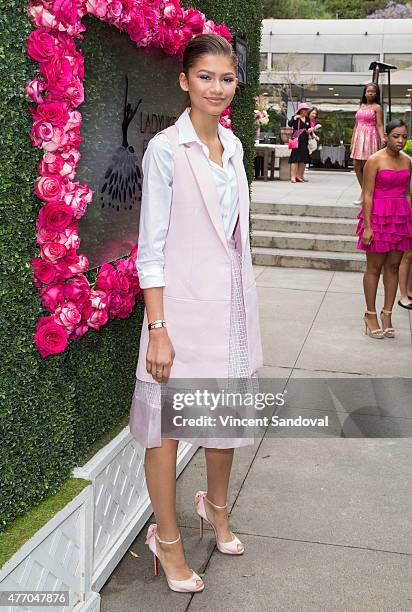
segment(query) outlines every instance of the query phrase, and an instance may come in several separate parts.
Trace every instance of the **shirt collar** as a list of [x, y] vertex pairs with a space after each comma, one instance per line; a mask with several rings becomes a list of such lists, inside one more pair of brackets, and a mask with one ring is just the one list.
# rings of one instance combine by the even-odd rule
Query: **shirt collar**
[[[191, 107], [187, 107], [177, 119], [176, 124], [178, 128], [179, 140], [179, 144], [183, 144], [191, 142], [198, 142], [203, 147], [207, 146], [199, 139], [189, 115]], [[237, 138], [230, 129], [224, 127], [218, 122], [218, 133], [226, 154], [229, 157], [236, 151], [236, 142]]]

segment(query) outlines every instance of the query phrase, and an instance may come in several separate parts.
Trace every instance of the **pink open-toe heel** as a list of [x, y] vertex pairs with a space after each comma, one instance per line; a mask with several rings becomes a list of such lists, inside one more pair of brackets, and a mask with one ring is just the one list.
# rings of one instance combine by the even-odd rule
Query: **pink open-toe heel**
[[[193, 571], [191, 578], [184, 580], [177, 580], [169, 578], [165, 572], [165, 574], [168, 585], [171, 590], [178, 592], [199, 592], [204, 590], [204, 584], [201, 578]], [[153, 554], [155, 575], [157, 576], [159, 572], [158, 565], [159, 558], [157, 552], [156, 542], [159, 542], [163, 544], [173, 544], [178, 542], [181, 538], [180, 534], [176, 540], [172, 541], [166, 541], [160, 540], [157, 534], [157, 524], [151, 524], [148, 529], [146, 540], [146, 543]]]
[[219, 541], [215, 527], [212, 522], [208, 518], [206, 512], [204, 501], [206, 499], [209, 504], [218, 509], [222, 509], [227, 508], [227, 503], [223, 506], [219, 506], [211, 502], [207, 497], [207, 491], [197, 491], [195, 498], [195, 512], [199, 515], [200, 523], [199, 521], [200, 538], [203, 539], [203, 521], [208, 522], [212, 527], [214, 531], [216, 540], [216, 544], [219, 551], [225, 554], [236, 555], [241, 555], [244, 551], [244, 546], [240, 540], [235, 536], [230, 542], [223, 542]]

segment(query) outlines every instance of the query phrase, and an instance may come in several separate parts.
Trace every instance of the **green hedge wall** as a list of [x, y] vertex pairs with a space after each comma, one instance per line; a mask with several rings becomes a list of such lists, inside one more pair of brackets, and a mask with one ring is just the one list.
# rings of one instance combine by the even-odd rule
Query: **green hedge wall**
[[[0, 172], [0, 288], [1, 302], [0, 428], [1, 443], [0, 454], [0, 532], [44, 499], [55, 493], [70, 474], [72, 468], [88, 456], [91, 448], [102, 436], [116, 427], [128, 414], [132, 397], [143, 308], [139, 302], [130, 318], [114, 320], [97, 333], [92, 330], [79, 340], [71, 343], [65, 353], [42, 360], [32, 342], [37, 320], [43, 313], [38, 293], [32, 282], [30, 259], [39, 255], [35, 239], [35, 223], [41, 202], [33, 195], [40, 151], [32, 146], [29, 134], [32, 125], [23, 84], [35, 76], [38, 66], [25, 55], [26, 39], [32, 28], [27, 16], [26, 1], [10, 0], [7, 4], [3, 1], [0, 16], [0, 131], [4, 154]], [[249, 87], [239, 92], [233, 106], [232, 117], [236, 132], [244, 144], [246, 169], [250, 182], [253, 176], [254, 141], [253, 110], [259, 75], [259, 51], [262, 10], [261, 0], [251, 0], [247, 4], [240, 0], [208, 0], [183, 3], [200, 9], [217, 23], [224, 21], [233, 32], [247, 41], [249, 56], [248, 70]], [[94, 271], [89, 271], [89, 281], [93, 280]]]

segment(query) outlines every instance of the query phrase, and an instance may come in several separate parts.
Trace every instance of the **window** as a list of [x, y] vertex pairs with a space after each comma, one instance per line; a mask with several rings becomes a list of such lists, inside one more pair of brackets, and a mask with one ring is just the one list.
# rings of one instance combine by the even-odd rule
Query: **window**
[[385, 54], [384, 58], [384, 62], [395, 66], [399, 69], [404, 69], [412, 67], [412, 54], [397, 54], [392, 53], [388, 54]]
[[325, 72], [351, 72], [352, 62], [352, 55], [348, 54], [326, 54], [325, 57]]
[[290, 53], [286, 54], [272, 53], [272, 70], [276, 72], [296, 71], [303, 72], [323, 72], [324, 55], [320, 54]]
[[260, 71], [267, 71], [268, 69], [268, 58], [269, 54], [267, 53], [260, 53]]
[[352, 72], [368, 72], [369, 70], [370, 63], [374, 61], [379, 61], [380, 58], [378, 54], [374, 55], [360, 54], [354, 54], [352, 62]]

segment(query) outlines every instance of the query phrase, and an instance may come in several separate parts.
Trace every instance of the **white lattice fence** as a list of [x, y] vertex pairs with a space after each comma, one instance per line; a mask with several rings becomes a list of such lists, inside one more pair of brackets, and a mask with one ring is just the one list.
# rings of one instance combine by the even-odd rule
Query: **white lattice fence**
[[[92, 484], [86, 488], [27, 542], [5, 565], [0, 574], [0, 590], [68, 590], [70, 594], [70, 606], [55, 608], [63, 612], [98, 612], [100, 608], [100, 597], [98, 592], [128, 549], [148, 519], [152, 511], [145, 483], [144, 468], [144, 451], [131, 435], [128, 426], [101, 450], [84, 466], [75, 468], [71, 474], [75, 477], [90, 480]], [[177, 461], [178, 476], [198, 448], [189, 444], [180, 442]], [[30, 612], [29, 606], [3, 608], [9, 612]], [[36, 612], [50, 612], [51, 608], [35, 607]]]

